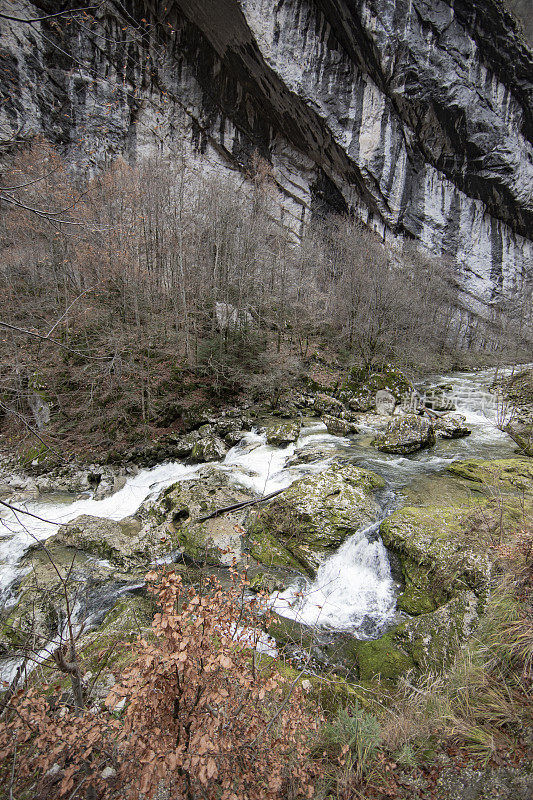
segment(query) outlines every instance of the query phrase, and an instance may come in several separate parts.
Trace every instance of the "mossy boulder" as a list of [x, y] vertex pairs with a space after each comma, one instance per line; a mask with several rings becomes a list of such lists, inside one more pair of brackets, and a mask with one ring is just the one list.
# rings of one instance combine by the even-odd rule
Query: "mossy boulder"
[[533, 493], [533, 461], [528, 458], [511, 458], [490, 460], [474, 459], [453, 462], [447, 469], [450, 474], [505, 491]]
[[324, 423], [326, 426], [328, 433], [340, 436], [347, 436], [358, 432], [358, 428], [353, 422], [348, 419], [328, 414], [324, 414], [322, 418]]
[[178, 482], [165, 489], [156, 502], [152, 504], [151, 513], [158, 521], [161, 528], [167, 532], [174, 547], [180, 548], [184, 558], [199, 564], [204, 563], [219, 565], [230, 565], [235, 557], [238, 561], [242, 555], [241, 538], [244, 531], [243, 524], [246, 511], [237, 510], [203, 521], [199, 520], [222, 508], [255, 499], [253, 493], [231, 483], [229, 477], [211, 467], [200, 469], [194, 479]]
[[433, 426], [429, 420], [414, 414], [406, 414], [391, 421], [384, 433], [377, 436], [374, 443], [378, 450], [388, 453], [406, 455], [434, 445], [436, 440]]
[[435, 610], [399, 624], [377, 640], [355, 640], [343, 645], [343, 652], [347, 663], [351, 665], [351, 673], [363, 681], [370, 681], [377, 677], [393, 682], [410, 670], [422, 671], [429, 669], [441, 672], [451, 661], [458, 648], [474, 632], [478, 619], [478, 599], [472, 591], [463, 591], [447, 603]]
[[331, 396], [321, 392], [318, 392], [315, 396], [313, 406], [316, 414], [320, 416], [324, 414], [327, 414], [340, 416], [344, 409], [343, 403], [339, 400]]
[[298, 438], [300, 431], [300, 423], [296, 421], [287, 421], [282, 423], [271, 425], [266, 428], [266, 435], [267, 443], [272, 446], [283, 447], [295, 442]]
[[161, 535], [150, 526], [144, 526], [138, 517], [130, 517], [118, 521], [86, 515], [82, 515], [74, 520], [60, 527], [57, 533], [50, 541], [57, 544], [83, 551], [92, 555], [108, 560], [124, 569], [136, 569], [141, 565], [148, 566], [155, 558], [164, 556], [170, 552], [170, 540]]
[[226, 456], [227, 448], [224, 442], [218, 437], [213, 435], [204, 436], [194, 443], [189, 459], [190, 463], [199, 463], [210, 462], [220, 460]]
[[362, 526], [370, 524], [377, 517], [378, 507], [372, 494], [384, 485], [383, 479], [371, 472], [349, 465], [335, 463], [320, 473], [306, 477], [294, 483], [257, 513], [249, 529], [252, 556], [257, 560], [268, 565], [277, 565], [298, 569], [309, 575], [314, 575], [324, 555], [336, 548], [350, 535]]
[[[392, 367], [387, 367], [381, 370], [353, 367], [350, 371], [348, 377], [342, 384], [341, 393], [349, 402], [348, 398], [360, 399], [371, 398], [371, 409], [375, 404], [375, 397], [377, 392], [385, 390], [393, 394], [398, 403], [404, 395], [413, 391], [413, 383], [399, 370]], [[359, 410], [371, 410], [362, 408]]]
[[[491, 572], [491, 563], [487, 552], [474, 540], [465, 541], [465, 524], [469, 511], [466, 507], [435, 507], [405, 507], [397, 511], [383, 521], [380, 530], [384, 544], [400, 557], [404, 574], [407, 579], [406, 589], [413, 585], [424, 594], [428, 591], [436, 598], [443, 592], [449, 593], [468, 587], [480, 592], [486, 591]], [[422, 580], [411, 568], [412, 562], [424, 570]], [[427, 573], [432, 576], [429, 582]]]

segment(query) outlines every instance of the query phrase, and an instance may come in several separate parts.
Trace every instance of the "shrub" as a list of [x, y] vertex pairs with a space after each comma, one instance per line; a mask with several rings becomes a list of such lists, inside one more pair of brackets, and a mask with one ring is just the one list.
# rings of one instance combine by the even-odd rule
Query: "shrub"
[[0, 726], [1, 779], [19, 796], [31, 789], [33, 797], [48, 796], [51, 782], [56, 782], [54, 797], [84, 798], [89, 787], [101, 798], [112, 798], [118, 788], [122, 798], [154, 797], [162, 787], [174, 798], [216, 798], [222, 800], [312, 797], [316, 767], [308, 756], [309, 738], [319, 725], [319, 716], [309, 706], [296, 679], [289, 686], [276, 669], [276, 659], [262, 659], [258, 651], [259, 627], [265, 620], [259, 599], [245, 600], [246, 583], [235, 579], [227, 591], [212, 578], [204, 595], [183, 587], [180, 576], [170, 571], [164, 575], [150, 574], [161, 611], [154, 618], [150, 640], [139, 640], [136, 654], [108, 697], [105, 708], [73, 713], [65, 701], [34, 689], [14, 696], [9, 703], [5, 719]]

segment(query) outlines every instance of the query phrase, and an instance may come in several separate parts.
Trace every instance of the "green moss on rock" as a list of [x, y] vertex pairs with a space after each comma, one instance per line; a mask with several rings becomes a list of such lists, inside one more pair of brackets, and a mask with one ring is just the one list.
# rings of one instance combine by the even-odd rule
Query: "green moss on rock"
[[295, 567], [310, 575], [314, 575], [323, 555], [337, 547], [361, 526], [369, 524], [376, 518], [378, 507], [372, 496], [373, 492], [384, 485], [383, 479], [373, 473], [348, 465], [335, 464], [320, 473], [306, 477], [294, 483], [256, 515], [254, 522], [249, 528], [252, 556], [269, 566], [274, 564]]
[[453, 462], [448, 468], [448, 472], [456, 476], [462, 477], [474, 482], [497, 486], [502, 489], [524, 491], [528, 493], [533, 493], [533, 461], [529, 458], [512, 458], [491, 460], [473, 459]]
[[464, 527], [468, 508], [436, 507], [404, 507], [383, 521], [380, 531], [385, 545], [402, 558], [406, 557], [416, 564], [425, 568], [431, 573], [433, 584], [439, 592], [444, 591], [450, 593], [454, 590], [469, 587], [481, 592], [485, 591], [490, 577], [491, 566], [488, 554], [474, 544], [465, 542]]

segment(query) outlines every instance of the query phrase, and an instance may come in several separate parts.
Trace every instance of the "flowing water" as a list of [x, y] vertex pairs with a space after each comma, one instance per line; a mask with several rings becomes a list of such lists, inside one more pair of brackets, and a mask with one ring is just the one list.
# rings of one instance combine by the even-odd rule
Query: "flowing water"
[[[240, 444], [229, 451], [223, 462], [215, 466], [238, 484], [253, 490], [258, 496], [286, 487], [305, 473], [323, 470], [334, 457], [370, 469], [384, 477], [388, 488], [378, 496], [383, 511], [376, 523], [357, 532], [320, 566], [315, 581], [298, 580], [284, 592], [272, 597], [273, 608], [280, 613], [306, 623], [336, 630], [348, 630], [361, 637], [377, 636], [394, 616], [396, 586], [392, 578], [387, 553], [379, 536], [379, 521], [394, 507], [396, 490], [421, 475], [440, 471], [455, 459], [508, 457], [513, 453], [514, 443], [496, 427], [499, 409], [489, 389], [494, 378], [494, 369], [473, 373], [467, 372], [446, 376], [433, 376], [432, 381], [450, 384], [448, 395], [455, 401], [458, 412], [465, 415], [473, 434], [467, 438], [447, 441], [439, 440], [436, 447], [407, 457], [382, 454], [370, 446], [372, 431], [363, 429], [357, 436], [345, 438], [328, 434], [323, 422], [306, 419], [297, 443], [284, 448], [268, 446], [264, 435], [255, 432], [248, 434]], [[134, 514], [145, 500], [157, 497], [162, 490], [176, 481], [193, 479], [202, 465], [188, 466], [174, 461], [143, 470], [129, 479], [121, 490], [102, 500], [95, 500], [89, 495], [72, 498], [57, 498], [24, 504], [24, 508], [36, 516], [16, 515], [4, 509], [1, 514], [0, 543], [0, 600], [9, 605], [16, 599], [11, 589], [21, 574], [19, 563], [23, 554], [36, 540], [43, 541], [56, 532], [57, 526], [84, 514], [119, 520]], [[116, 597], [119, 591], [116, 587], [109, 597]]]

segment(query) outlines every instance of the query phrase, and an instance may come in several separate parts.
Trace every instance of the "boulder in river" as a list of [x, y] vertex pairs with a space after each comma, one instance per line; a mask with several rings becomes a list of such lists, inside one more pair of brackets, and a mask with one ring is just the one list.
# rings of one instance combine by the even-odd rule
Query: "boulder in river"
[[[485, 547], [476, 539], [465, 539], [468, 516], [484, 501], [479, 501], [476, 505], [415, 507], [409, 506], [399, 509], [382, 522], [380, 531], [384, 544], [400, 557], [406, 588], [414, 587], [422, 594], [441, 602], [443, 591], [449, 593], [467, 586], [480, 593], [486, 592], [491, 572], [491, 563]], [[417, 613], [413, 607], [409, 613]]]
[[189, 459], [190, 463], [200, 463], [221, 460], [226, 454], [227, 448], [223, 441], [218, 436], [210, 435], [202, 438], [194, 443]]
[[50, 540], [54, 543], [77, 549], [119, 565], [122, 569], [131, 569], [143, 565], [147, 567], [155, 558], [165, 556], [170, 550], [170, 540], [155, 530], [149, 525], [142, 525], [140, 519], [132, 516], [119, 521], [87, 515], [81, 515], [74, 520], [60, 527], [57, 534]]
[[435, 434], [439, 437], [445, 439], [452, 439], [461, 438], [470, 435], [472, 431], [466, 424], [466, 418], [462, 415], [450, 415], [446, 415], [438, 418], [434, 423]]
[[274, 446], [283, 447], [295, 442], [298, 438], [300, 431], [300, 423], [296, 421], [287, 421], [281, 423], [268, 426], [266, 432], [267, 443]]
[[347, 436], [358, 432], [358, 428], [353, 422], [348, 419], [342, 418], [328, 414], [324, 414], [322, 418], [327, 429], [330, 434], [341, 436]]
[[435, 444], [436, 438], [433, 426], [429, 420], [414, 414], [407, 414], [394, 419], [389, 424], [385, 432], [377, 437], [374, 445], [382, 452], [405, 455], [412, 453]]
[[373, 497], [375, 490], [384, 486], [384, 480], [373, 473], [348, 464], [334, 463], [322, 472], [308, 476], [294, 483], [257, 513], [249, 529], [252, 557], [267, 566], [283, 566], [314, 576], [323, 557], [337, 547], [350, 535], [363, 526], [368, 525], [376, 519], [379, 508]]
[[178, 482], [166, 489], [152, 506], [152, 511], [169, 535], [174, 545], [181, 549], [182, 555], [186, 560], [198, 564], [208, 563], [214, 565], [228, 566], [242, 557], [241, 539], [244, 532], [243, 524], [246, 510], [237, 510], [200, 522], [200, 519], [220, 509], [254, 499], [254, 495], [249, 491], [232, 483], [228, 476], [207, 466], [199, 472], [194, 479]]

